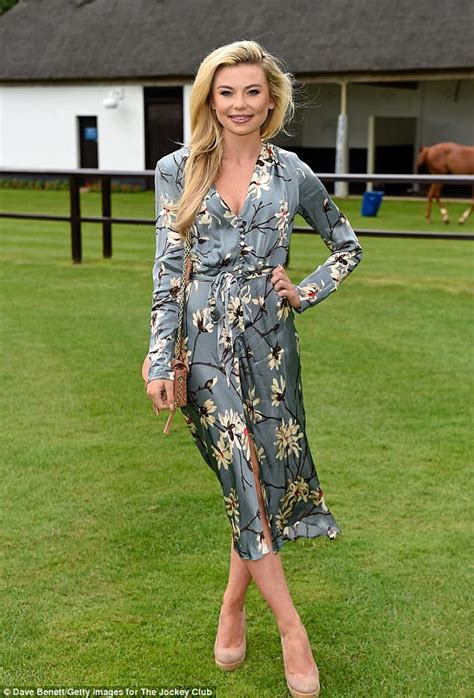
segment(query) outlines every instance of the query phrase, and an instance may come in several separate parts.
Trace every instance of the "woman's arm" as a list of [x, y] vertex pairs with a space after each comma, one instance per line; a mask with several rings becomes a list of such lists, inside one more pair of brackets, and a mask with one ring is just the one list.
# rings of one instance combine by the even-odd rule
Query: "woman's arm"
[[295, 156], [297, 160], [296, 171], [298, 180], [299, 204], [297, 212], [319, 233], [326, 245], [332, 253], [326, 261], [296, 286], [297, 291], [301, 301], [301, 307], [294, 309], [300, 314], [305, 311], [308, 307], [316, 305], [337, 289], [338, 285], [352, 272], [361, 260], [362, 256], [362, 249], [352, 227], [347, 219], [340, 211], [317, 176], [307, 164]]
[[155, 171], [155, 177], [156, 251], [152, 274], [153, 280], [153, 288], [150, 323], [150, 332], [148, 381], [159, 378], [171, 380], [175, 377], [171, 368], [178, 322], [178, 294], [182, 280], [184, 245], [182, 238], [171, 228], [176, 215], [169, 213], [168, 204], [179, 199], [180, 193], [176, 183], [176, 164], [171, 153], [158, 161]]

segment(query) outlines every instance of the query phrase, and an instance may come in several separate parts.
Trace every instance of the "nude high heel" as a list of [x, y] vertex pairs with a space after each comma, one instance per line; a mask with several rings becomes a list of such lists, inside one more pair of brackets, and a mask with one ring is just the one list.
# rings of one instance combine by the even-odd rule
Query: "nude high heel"
[[319, 670], [315, 662], [312, 671], [305, 675], [291, 673], [287, 671], [285, 656], [284, 638], [280, 634], [285, 674], [288, 689], [293, 698], [316, 698], [320, 693]]
[[[243, 634], [241, 643], [237, 646], [225, 648], [218, 645], [218, 631], [217, 633], [214, 648], [215, 663], [221, 668], [226, 671], [231, 671], [241, 666], [245, 659], [246, 655], [246, 624], [245, 609], [243, 609]], [[219, 622], [220, 620], [220, 613], [219, 615]]]

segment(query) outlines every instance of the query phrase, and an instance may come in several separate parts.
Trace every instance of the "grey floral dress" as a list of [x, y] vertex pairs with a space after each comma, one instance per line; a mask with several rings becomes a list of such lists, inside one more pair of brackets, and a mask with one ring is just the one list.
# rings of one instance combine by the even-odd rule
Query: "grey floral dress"
[[[273, 553], [279, 552], [285, 540], [323, 535], [332, 539], [341, 531], [325, 501], [306, 433], [306, 419], [303, 401], [299, 338], [293, 318], [327, 298], [359, 263], [363, 249], [346, 217], [341, 213], [314, 172], [294, 153], [263, 141], [241, 213], [235, 216], [213, 185], [207, 193], [191, 230], [193, 271], [186, 292], [184, 332], [189, 363], [188, 404], [181, 410], [198, 450], [219, 481], [236, 551], [244, 559], [256, 560], [269, 552], [264, 538], [249, 445], [252, 438], [258, 456], [260, 485], [272, 536]], [[173, 354], [178, 316], [178, 293], [182, 277], [183, 241], [173, 229], [173, 217], [167, 205], [179, 198], [183, 187], [183, 169], [190, 150], [185, 146], [158, 160], [155, 176], [156, 198], [156, 253], [153, 268], [149, 380], [173, 377], [170, 365]], [[274, 290], [270, 275], [275, 267], [286, 263], [295, 214], [300, 214], [320, 235], [331, 253], [327, 260], [296, 286], [302, 304], [297, 311]]]

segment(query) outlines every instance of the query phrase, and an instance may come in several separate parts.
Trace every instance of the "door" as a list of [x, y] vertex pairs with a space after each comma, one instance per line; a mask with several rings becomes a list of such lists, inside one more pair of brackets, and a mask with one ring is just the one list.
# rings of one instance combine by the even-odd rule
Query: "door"
[[155, 169], [157, 161], [165, 155], [181, 147], [176, 142], [183, 141], [183, 87], [144, 87], [145, 110], [145, 157], [146, 169]]
[[97, 116], [78, 116], [79, 132], [79, 168], [98, 168], [98, 141]]
[[[376, 116], [374, 129], [375, 155], [374, 171], [378, 173], [395, 174], [412, 174], [414, 165], [417, 122], [416, 117], [384, 117]], [[405, 195], [413, 185], [407, 182], [401, 183], [384, 183], [384, 192], [390, 195]]]

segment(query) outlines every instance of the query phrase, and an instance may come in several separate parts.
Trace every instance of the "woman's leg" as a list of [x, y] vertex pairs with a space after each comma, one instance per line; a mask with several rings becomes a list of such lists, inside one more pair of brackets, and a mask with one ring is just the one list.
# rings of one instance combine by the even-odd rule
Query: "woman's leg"
[[231, 542], [230, 565], [228, 581], [223, 600], [223, 605], [229, 610], [241, 611], [245, 601], [245, 595], [248, 587], [252, 580], [252, 577], [244, 561], [235, 550], [231, 536]]
[[[311, 670], [313, 661], [312, 653], [307, 634], [291, 598], [281, 561], [280, 555], [270, 552], [259, 560], [243, 560], [235, 550], [231, 538], [231, 556], [228, 583], [224, 594], [219, 631], [219, 642], [225, 647], [239, 644], [241, 637], [241, 625], [237, 621], [244, 606], [245, 594], [250, 583], [254, 579], [260, 592], [274, 614], [280, 632], [285, 638], [287, 666], [292, 673], [304, 674]], [[268, 549], [272, 551], [270, 527], [266, 515], [259, 480], [259, 464], [252, 439], [250, 439], [251, 457], [264, 535]]]
[[250, 446], [258, 499], [262, 518], [262, 525], [268, 549], [271, 551], [259, 560], [241, 560], [246, 566], [251, 576], [255, 581], [260, 592], [274, 614], [280, 633], [285, 639], [285, 650], [288, 669], [293, 673], [304, 674], [310, 671], [314, 661], [306, 630], [294, 605], [288, 588], [282, 564], [280, 554], [272, 552], [270, 527], [266, 515], [259, 480], [259, 465], [252, 438], [250, 441]]
[[225, 647], [231, 647], [239, 644], [241, 640], [241, 623], [237, 621], [241, 618], [241, 614], [244, 607], [246, 590], [253, 579], [244, 561], [234, 549], [233, 540], [231, 535], [231, 546], [230, 565], [228, 581], [226, 589], [224, 593], [220, 616], [219, 633], [219, 644]]

